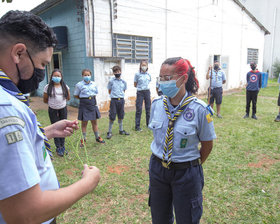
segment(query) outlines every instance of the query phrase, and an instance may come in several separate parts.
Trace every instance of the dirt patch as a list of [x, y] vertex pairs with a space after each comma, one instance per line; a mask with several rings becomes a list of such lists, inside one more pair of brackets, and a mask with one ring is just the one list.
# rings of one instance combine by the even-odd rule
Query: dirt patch
[[113, 167], [109, 166], [107, 167], [107, 171], [110, 173], [115, 173], [119, 175], [120, 175], [126, 171], [130, 170], [129, 169], [129, 167], [124, 165], [118, 165]]
[[256, 163], [249, 163], [248, 166], [254, 168], [263, 168], [267, 169], [272, 165], [278, 162], [280, 162], [280, 159], [276, 160], [278, 159], [270, 159], [266, 157], [264, 157], [264, 158], [260, 160]]

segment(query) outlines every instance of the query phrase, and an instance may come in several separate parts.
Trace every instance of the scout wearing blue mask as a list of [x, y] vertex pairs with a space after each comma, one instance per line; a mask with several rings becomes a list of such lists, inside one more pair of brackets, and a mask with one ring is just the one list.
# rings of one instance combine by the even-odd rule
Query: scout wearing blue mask
[[[151, 208], [152, 220], [153, 224], [169, 223], [173, 223], [174, 219], [173, 211], [175, 211], [176, 223], [198, 223], [202, 215], [202, 191], [204, 183], [202, 164], [207, 158], [211, 151], [213, 144], [213, 139], [216, 138], [212, 118], [206, 104], [192, 95], [198, 91], [198, 82], [195, 76], [195, 72], [189, 61], [179, 57], [166, 59], [163, 63], [160, 70], [159, 82], [164, 95], [153, 101], [151, 109], [151, 115], [149, 127], [153, 132], [154, 139], [151, 145], [152, 154], [149, 167], [150, 193], [149, 204]], [[201, 149], [197, 148], [201, 142]]]
[[83, 137], [81, 140], [80, 147], [84, 147], [86, 140], [86, 132], [88, 121], [91, 121], [92, 127], [92, 129], [95, 135], [96, 142], [101, 143], [105, 143], [105, 142], [99, 135], [97, 121], [101, 116], [97, 105], [96, 96], [98, 94], [98, 90], [97, 85], [94, 81], [91, 81], [92, 72], [88, 69], [84, 69], [82, 72], [82, 76], [83, 80], [76, 84], [74, 92], [74, 97], [80, 100], [79, 106], [78, 119], [79, 120], [81, 120], [82, 124], [82, 129]]

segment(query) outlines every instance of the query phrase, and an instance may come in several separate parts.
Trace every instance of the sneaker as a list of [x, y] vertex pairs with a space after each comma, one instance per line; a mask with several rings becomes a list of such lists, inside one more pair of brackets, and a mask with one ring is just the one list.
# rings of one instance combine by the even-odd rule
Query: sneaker
[[81, 141], [80, 146], [82, 148], [83, 148], [85, 143], [86, 143], [86, 140], [84, 139], [79, 140]]
[[107, 132], [107, 134], [106, 138], [109, 139], [112, 137], [112, 133], [111, 132]]
[[61, 157], [65, 156], [64, 155], [62, 148], [57, 148], [56, 151], [57, 155]]
[[256, 121], [258, 119], [254, 113], [251, 118], [255, 119]]
[[141, 132], [143, 130], [139, 127], [134, 129], [136, 130], [135, 131]]
[[222, 115], [221, 114], [217, 114], [218, 119], [219, 118], [222, 118]]
[[131, 135], [129, 133], [124, 130], [118, 132], [120, 133], [118, 134], [123, 135]]
[[61, 148], [65, 155], [68, 155], [68, 150], [65, 149], [65, 146], [64, 146]]
[[245, 118], [243, 119], [249, 118], [249, 114], [246, 113], [243, 118]]
[[99, 136], [96, 140], [96, 142], [101, 143], [105, 143], [105, 141]]
[[280, 115], [278, 115], [275, 119], [274, 121], [276, 122], [280, 122]]

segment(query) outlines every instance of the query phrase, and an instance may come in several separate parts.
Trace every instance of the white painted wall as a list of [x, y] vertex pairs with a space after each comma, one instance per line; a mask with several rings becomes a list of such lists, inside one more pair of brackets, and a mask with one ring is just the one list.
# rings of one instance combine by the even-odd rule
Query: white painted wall
[[[161, 64], [166, 58], [180, 56], [189, 59], [192, 64], [196, 69], [198, 79], [200, 83], [200, 88], [199, 93], [205, 92], [209, 84], [205, 79], [206, 72], [209, 65], [209, 59], [211, 55], [220, 55], [228, 61], [227, 68], [227, 77], [228, 81], [223, 89], [229, 89], [241, 87], [245, 84], [245, 77], [250, 68], [247, 64], [247, 48], [255, 48], [259, 49], [259, 61], [262, 62], [263, 49], [264, 45], [264, 33], [254, 21], [235, 3], [231, 0], [218, 1], [220, 4], [213, 4], [213, 0], [179, 0], [175, 1], [169, 0], [156, 0], [152, 1], [148, 0], [117, 0], [118, 19], [112, 21], [112, 27], [113, 33], [144, 36], [152, 37], [153, 45], [153, 63], [149, 64], [149, 72], [152, 76], [152, 80], [151, 87], [152, 97], [156, 96], [155, 84], [156, 78], [159, 74]], [[112, 57], [112, 50], [110, 18], [110, 6], [108, 0], [94, 0], [94, 17], [95, 35], [94, 40], [95, 56], [102, 57]], [[108, 68], [108, 63], [101, 58], [96, 58], [94, 61], [95, 79], [99, 87], [99, 92], [98, 101], [101, 106], [106, 104], [109, 99], [109, 95], [107, 89], [107, 83], [109, 79], [108, 71], [104, 71], [104, 67]], [[128, 88], [126, 95], [127, 105], [134, 105], [133, 97], [136, 97], [136, 89], [133, 85], [134, 74], [139, 70], [139, 64], [124, 63], [121, 63], [123, 71], [122, 78], [128, 82]], [[262, 63], [259, 63], [259, 69], [262, 69]]]

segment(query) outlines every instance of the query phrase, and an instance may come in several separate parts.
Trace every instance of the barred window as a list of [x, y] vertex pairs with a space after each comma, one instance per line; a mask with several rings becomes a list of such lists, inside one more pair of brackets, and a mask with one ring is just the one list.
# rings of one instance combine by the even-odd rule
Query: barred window
[[248, 48], [247, 55], [247, 64], [251, 64], [249, 63], [254, 62], [257, 64], [258, 64], [258, 49]]
[[114, 34], [113, 37], [113, 56], [116, 57], [121, 57], [125, 58], [125, 62], [132, 63], [138, 63], [142, 60], [147, 60], [150, 64], [152, 61], [152, 38], [150, 37], [135, 36], [129, 35], [118, 34]]

